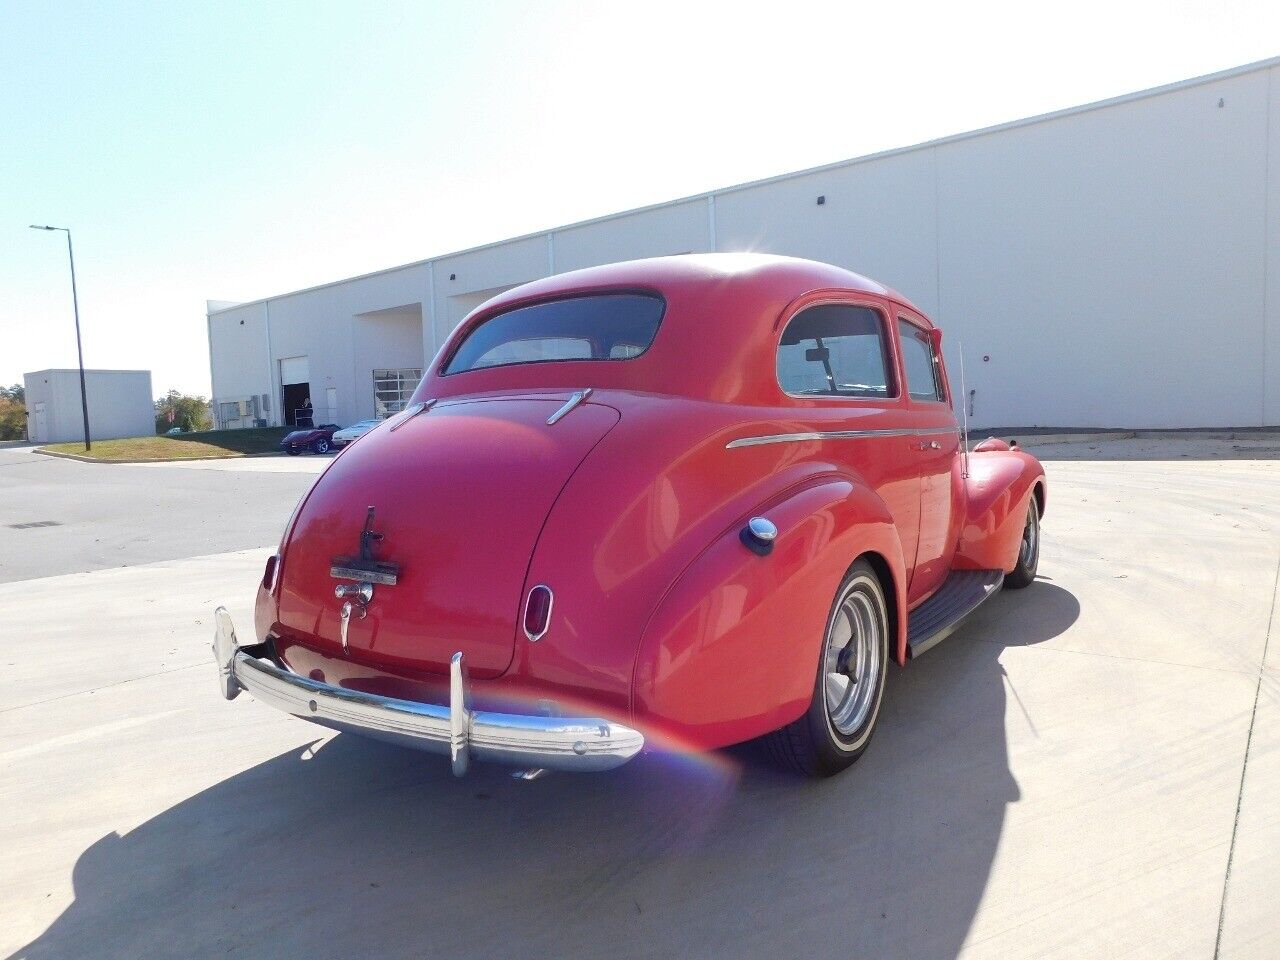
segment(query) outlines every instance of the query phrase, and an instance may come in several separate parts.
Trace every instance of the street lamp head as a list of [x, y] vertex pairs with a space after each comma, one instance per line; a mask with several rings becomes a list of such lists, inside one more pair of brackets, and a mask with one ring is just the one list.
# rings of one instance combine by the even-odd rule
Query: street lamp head
[[53, 226], [43, 225], [36, 225], [29, 225], [31, 229], [37, 229], [49, 231], [65, 230], [68, 228], [61, 228]]

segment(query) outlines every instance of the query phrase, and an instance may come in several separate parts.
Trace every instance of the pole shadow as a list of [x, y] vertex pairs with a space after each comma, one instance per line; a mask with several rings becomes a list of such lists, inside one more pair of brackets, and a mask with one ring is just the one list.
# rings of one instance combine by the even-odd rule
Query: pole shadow
[[270, 957], [665, 957], [952, 958], [965, 942], [988, 879], [1008, 805], [1019, 798], [1005, 746], [1006, 692], [999, 656], [1005, 646], [1034, 644], [1064, 632], [1080, 615], [1075, 596], [1043, 579], [1024, 591], [996, 597], [962, 630], [903, 671], [892, 671], [877, 739], [857, 766], [832, 780], [809, 782], [753, 762], [750, 746], [704, 757], [647, 756], [610, 774], [515, 782], [502, 770], [482, 767], [455, 781], [445, 761], [343, 734], [306, 750], [288, 752], [217, 784], [127, 833], [105, 835], [82, 853], [73, 869], [74, 900], [43, 934], [9, 958]]

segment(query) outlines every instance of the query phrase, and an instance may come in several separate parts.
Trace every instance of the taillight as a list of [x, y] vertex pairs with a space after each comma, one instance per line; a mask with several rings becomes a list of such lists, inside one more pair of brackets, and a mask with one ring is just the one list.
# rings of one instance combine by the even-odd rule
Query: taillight
[[278, 571], [280, 556], [277, 554], [269, 557], [267, 561], [262, 579], [262, 587], [270, 593], [274, 593]]
[[547, 632], [553, 601], [553, 594], [549, 587], [542, 585], [537, 585], [531, 589], [526, 602], [524, 617], [524, 631], [528, 639], [532, 642], [536, 642]]

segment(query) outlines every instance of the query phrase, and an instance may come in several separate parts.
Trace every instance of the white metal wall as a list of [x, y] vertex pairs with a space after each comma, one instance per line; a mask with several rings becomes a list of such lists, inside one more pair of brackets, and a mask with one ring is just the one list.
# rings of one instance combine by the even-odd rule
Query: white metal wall
[[[901, 290], [940, 323], [956, 393], [961, 343], [977, 426], [1194, 427], [1280, 425], [1280, 68], [1275, 61], [1143, 94], [563, 228], [210, 314], [211, 359], [215, 399], [266, 392], [278, 406], [279, 384], [267, 384], [272, 357], [310, 355], [315, 393], [337, 386], [344, 422], [365, 415], [353, 342], [357, 315], [416, 303], [421, 313], [422, 359], [430, 358], [457, 321], [494, 292], [553, 273], [618, 260], [685, 252], [754, 250], [807, 257], [848, 267]], [[386, 366], [417, 366], [401, 339], [405, 362]]]
[[[110, 370], [85, 370], [91, 441], [155, 435], [155, 423], [150, 371]], [[78, 369], [54, 369], [24, 374], [24, 388], [30, 435], [32, 442], [51, 443], [83, 441], [84, 432], [79, 373]], [[42, 406], [42, 416], [36, 416], [37, 404]]]

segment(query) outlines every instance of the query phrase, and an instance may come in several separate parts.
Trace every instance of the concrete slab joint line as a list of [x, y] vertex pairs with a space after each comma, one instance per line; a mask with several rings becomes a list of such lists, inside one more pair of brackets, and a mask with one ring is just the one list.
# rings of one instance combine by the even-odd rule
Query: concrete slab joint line
[[1262, 685], [1272, 631], [1275, 623], [1275, 613], [1277, 594], [1280, 589], [1280, 557], [1276, 564], [1276, 573], [1263, 648], [1259, 664], [1257, 681], [1246, 741], [1227, 863], [1224, 877], [1214, 955], [1215, 960], [1221, 957], [1222, 938], [1225, 926], [1227, 900], [1238, 833], [1249, 760]]

